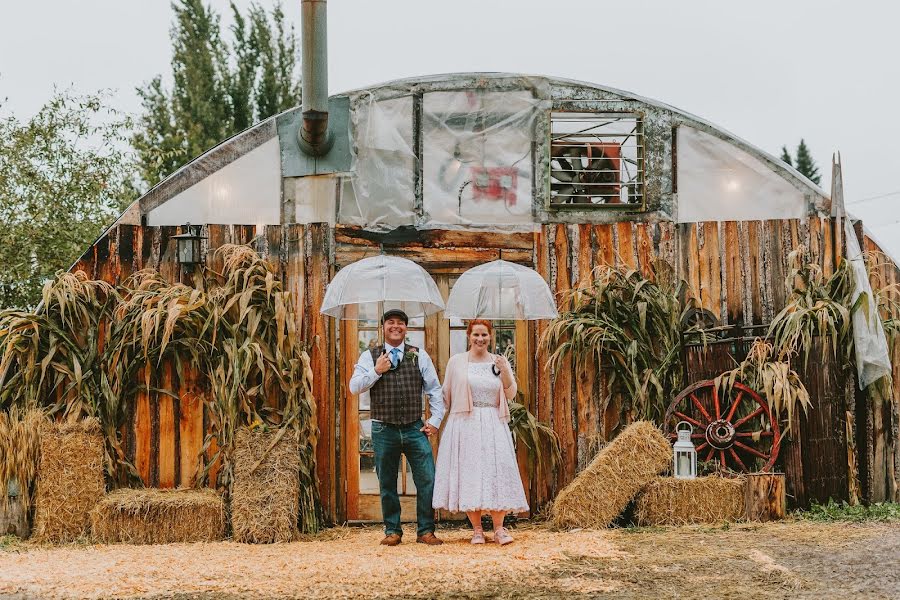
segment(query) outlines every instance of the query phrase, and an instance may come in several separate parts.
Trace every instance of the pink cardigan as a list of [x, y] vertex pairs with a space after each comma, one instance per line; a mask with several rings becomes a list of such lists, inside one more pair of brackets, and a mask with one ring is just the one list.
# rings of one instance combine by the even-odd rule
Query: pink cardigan
[[[470, 412], [474, 409], [471, 391], [468, 384], [468, 352], [462, 352], [451, 357], [447, 363], [444, 382], [442, 388], [444, 401], [450, 413], [459, 413]], [[510, 421], [509, 405], [506, 400], [515, 398], [517, 391], [517, 384], [513, 376], [513, 383], [509, 388], [503, 389], [499, 392], [498, 416], [502, 422], [506, 423]]]

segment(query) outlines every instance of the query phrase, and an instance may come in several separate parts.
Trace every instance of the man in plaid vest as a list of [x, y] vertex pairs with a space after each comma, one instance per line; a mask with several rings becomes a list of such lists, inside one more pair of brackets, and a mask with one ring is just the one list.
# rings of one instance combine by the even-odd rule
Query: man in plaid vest
[[[444, 413], [442, 391], [433, 362], [425, 351], [405, 343], [408, 323], [408, 316], [401, 310], [393, 309], [385, 312], [382, 318], [385, 345], [362, 352], [349, 383], [350, 393], [370, 392], [372, 427], [372, 436], [385, 532], [381, 545], [396, 546], [402, 541], [401, 509], [397, 486], [401, 453], [405, 455], [411, 468], [417, 494], [417, 542], [432, 545], [444, 543], [434, 535], [434, 513], [432, 503], [435, 469], [429, 437], [437, 433]], [[423, 421], [423, 393], [428, 395], [431, 415], [427, 423]]]

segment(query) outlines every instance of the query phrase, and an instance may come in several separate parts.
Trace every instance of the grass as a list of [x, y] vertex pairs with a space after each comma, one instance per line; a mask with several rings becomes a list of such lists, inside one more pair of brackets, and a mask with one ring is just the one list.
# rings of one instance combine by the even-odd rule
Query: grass
[[845, 502], [836, 502], [831, 500], [826, 504], [813, 504], [808, 511], [797, 511], [796, 516], [805, 520], [823, 522], [889, 522], [900, 521], [900, 503], [876, 503], [869, 506], [858, 505], [851, 506]]
[[16, 552], [20, 550], [24, 543], [25, 542], [15, 535], [2, 535], [0, 538], [0, 551], [5, 552]]

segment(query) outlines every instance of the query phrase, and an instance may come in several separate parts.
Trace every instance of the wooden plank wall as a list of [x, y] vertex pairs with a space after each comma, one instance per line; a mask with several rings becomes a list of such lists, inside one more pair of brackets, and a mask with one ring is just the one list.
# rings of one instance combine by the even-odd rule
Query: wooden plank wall
[[[413, 241], [396, 240], [386, 246], [391, 254], [409, 255], [428, 268], [448, 269], [496, 259], [500, 247], [504, 258], [531, 265], [559, 292], [587, 284], [593, 268], [601, 264], [628, 266], [654, 278], [658, 259], [671, 266], [701, 304], [724, 324], [767, 325], [782, 306], [791, 288], [785, 283], [789, 253], [801, 243], [807, 248], [806, 259], [817, 263], [829, 275], [837, 259], [830, 219], [811, 218], [798, 220], [700, 223], [547, 224], [534, 232], [487, 236], [445, 231], [421, 234]], [[342, 460], [342, 386], [337, 338], [341, 328], [318, 313], [325, 287], [337, 266], [378, 251], [378, 241], [353, 228], [317, 224], [277, 226], [207, 226], [208, 267], [221, 270], [221, 261], [212, 251], [226, 243], [251, 243], [279, 270], [294, 303], [296, 324], [303, 339], [310, 341], [318, 410], [317, 471], [325, 514], [338, 521], [346, 513], [344, 487], [349, 475]], [[618, 397], [605, 412], [601, 411], [607, 388], [604, 373], [548, 372], [545, 353], [535, 351], [531, 370], [532, 408], [538, 418], [551, 423], [563, 442], [563, 463], [553, 481], [532, 481], [530, 491], [536, 508], [571, 480], [601, 442], [609, 439], [633, 418]], [[176, 385], [178, 399], [152, 393], [139, 395], [128, 408], [132, 425], [126, 433], [127, 452], [147, 486], [189, 485], [195, 475], [204, 435], [209, 431], [209, 419], [202, 413], [204, 387], [190, 372]], [[169, 281], [188, 280], [175, 261], [173, 235], [181, 231], [176, 227], [119, 226], [99, 241], [75, 266], [93, 277], [117, 284], [142, 267], [156, 267]], [[869, 454], [873, 499], [896, 494], [897, 467], [900, 463], [897, 408], [900, 397], [900, 370], [891, 400], [872, 412], [868, 425]], [[883, 261], [872, 273], [874, 287], [900, 280], [900, 271]], [[528, 329], [530, 347], [536, 348], [547, 322], [537, 322]], [[896, 366], [900, 363], [900, 344], [893, 345]], [[796, 452], [795, 464], [803, 465], [801, 449], [785, 450]]]
[[[893, 385], [890, 397], [884, 398], [879, 395], [860, 398], [866, 403], [864, 411], [860, 411], [865, 418], [856, 424], [863, 434], [859, 436], [864, 443], [858, 445], [858, 451], [866, 455], [860, 457], [863, 485], [863, 496], [868, 502], [900, 501], [900, 490], [897, 485], [900, 480], [900, 335], [893, 340], [889, 339], [891, 360], [893, 367]], [[898, 300], [896, 287], [900, 284], [900, 270], [890, 257], [886, 255], [876, 242], [868, 237], [864, 237], [863, 249], [867, 257], [871, 285], [874, 291], [890, 288], [894, 289], [893, 299]], [[883, 317], [900, 318], [895, 309], [893, 313], [883, 312]]]
[[[785, 279], [789, 267], [788, 254], [801, 244], [807, 249], [805, 259], [818, 264], [829, 275], [834, 265], [832, 220], [813, 217], [806, 219], [736, 222], [712, 222], [688, 224], [623, 222], [607, 225], [580, 225], [547, 224], [534, 234], [535, 267], [558, 293], [587, 284], [593, 268], [604, 264], [638, 269], [652, 279], [658, 261], [668, 264], [688, 285], [691, 294], [724, 325], [761, 326], [768, 324], [783, 306], [790, 289]], [[546, 366], [546, 353], [538, 351], [535, 356], [536, 416], [550, 422], [562, 441], [563, 463], [554, 482], [532, 482], [532, 491], [539, 504], [548, 499], [571, 479], [592, 455], [591, 449], [613, 436], [633, 418], [620, 399], [613, 398], [604, 414], [601, 409], [607, 390], [603, 373], [587, 376], [565, 368], [551, 374]], [[539, 339], [546, 325], [540, 322], [535, 325], [534, 343]]]
[[[315, 380], [314, 393], [320, 405], [316, 416], [320, 432], [316, 448], [321, 495], [326, 514], [330, 516], [339, 509], [343, 496], [336, 493], [337, 483], [344, 475], [337, 461], [337, 407], [335, 403], [334, 377], [329, 376], [336, 369], [332, 323], [318, 312], [332, 270], [331, 231], [326, 224], [257, 227], [249, 226], [211, 225], [205, 228], [208, 268], [221, 272], [222, 260], [214, 254], [217, 248], [227, 243], [252, 244], [280, 273], [293, 300], [296, 323], [302, 339], [311, 340], [311, 359]], [[178, 398], [153, 392], [139, 394], [127, 408], [131, 425], [126, 433], [126, 451], [146, 486], [171, 487], [192, 485], [196, 476], [205, 435], [210, 431], [209, 419], [203, 409], [207, 391], [198, 374], [186, 368], [179, 379], [172, 365], [164, 365], [160, 378], [177, 392]], [[116, 284], [121, 283], [134, 272], [144, 268], [156, 268], [167, 281], [189, 283], [192, 277], [176, 263], [173, 235], [182, 232], [180, 227], [145, 227], [120, 225], [103, 237], [76, 263], [74, 270], [84, 270], [90, 277]]]

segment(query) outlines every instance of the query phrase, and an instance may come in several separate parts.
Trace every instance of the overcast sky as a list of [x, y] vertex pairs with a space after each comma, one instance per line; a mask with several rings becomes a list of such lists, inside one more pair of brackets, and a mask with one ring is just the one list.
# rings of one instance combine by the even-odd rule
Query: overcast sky
[[[551, 0], [330, 0], [329, 5], [329, 88], [334, 93], [402, 77], [461, 71], [507, 71], [575, 78], [626, 90], [676, 106], [716, 124], [777, 156], [783, 143], [793, 150], [801, 137], [806, 139], [823, 174], [822, 187], [829, 191], [832, 152], [841, 151], [847, 204], [900, 256], [900, 153], [896, 149], [900, 136], [900, 3], [869, 0], [649, 1]], [[0, 98], [6, 98], [5, 109], [27, 119], [51, 94], [54, 85], [86, 92], [112, 88], [115, 107], [135, 113], [141, 108], [133, 88], [169, 69], [171, 9], [168, 0], [0, 0]], [[282, 2], [289, 20], [299, 25], [299, 0]], [[228, 0], [211, 0], [228, 25]], [[235, 1], [243, 9], [250, 0]]]

